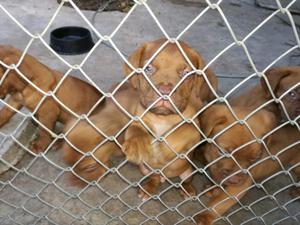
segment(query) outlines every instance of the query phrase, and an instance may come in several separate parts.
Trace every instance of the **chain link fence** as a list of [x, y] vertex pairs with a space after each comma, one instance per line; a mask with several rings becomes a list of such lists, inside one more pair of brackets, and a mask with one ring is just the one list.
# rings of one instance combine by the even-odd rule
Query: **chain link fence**
[[[299, 83], [292, 86], [279, 97], [274, 93], [266, 75], [267, 71], [281, 59], [299, 48], [300, 42], [293, 16], [289, 10], [297, 0], [292, 1], [283, 6], [280, 1], [276, 0], [277, 10], [275, 10], [242, 39], [238, 38], [231, 26], [221, 6], [222, 1], [206, 1], [207, 5], [176, 37], [170, 37], [146, 0], [135, 0], [133, 6], [109, 35], [105, 35], [98, 31], [72, 0], [61, 1], [46, 27], [41, 33], [33, 34], [4, 7], [0, 4], [1, 11], [30, 37], [30, 40], [16, 63], [10, 64], [1, 61], [1, 66], [6, 69], [0, 81], [0, 85], [4, 84], [6, 78], [10, 72], [14, 71], [41, 95], [37, 105], [31, 112], [24, 112], [8, 104], [5, 100], [1, 100], [2, 104], [19, 114], [23, 118], [12, 132], [7, 134], [0, 131], [2, 146], [9, 138], [25, 153], [29, 163], [21, 162], [17, 167], [1, 156], [0, 161], [11, 170], [1, 175], [0, 188], [0, 224], [205, 224], [209, 224], [213, 221], [218, 224], [300, 224], [299, 196], [291, 197], [287, 194], [291, 187], [299, 187], [299, 181], [293, 177], [292, 171], [300, 166], [299, 160], [288, 169], [282, 164], [279, 154], [298, 147], [299, 141], [296, 133], [296, 141], [286, 146], [274, 157], [266, 139], [285, 126], [292, 126], [297, 134], [299, 129], [298, 116], [291, 118], [283, 102], [284, 97], [292, 90], [297, 88]], [[97, 38], [95, 45], [79, 64], [71, 64], [51, 48], [45, 40], [46, 32], [67, 2], [85, 22]], [[144, 7], [164, 36], [165, 40], [142, 68], [136, 68], [112, 39], [137, 7]], [[160, 167], [153, 168], [144, 161], [150, 172], [143, 177], [138, 168], [122, 156], [115, 157], [110, 167], [98, 157], [103, 146], [112, 145], [111, 149], [121, 152], [124, 140], [123, 136], [126, 129], [137, 122], [143, 125], [147, 132], [153, 136], [152, 146], [163, 142], [173, 154], [172, 158]], [[233, 41], [202, 68], [196, 68], [179, 39], [206, 14], [208, 10], [215, 10], [221, 17]], [[271, 19], [280, 14], [285, 14], [289, 19], [296, 44], [292, 46], [261, 71], [256, 66], [248, 48], [246, 41]], [[33, 41], [39, 41], [69, 69], [53, 89], [45, 90], [30, 80], [20, 67]], [[104, 43], [111, 47], [131, 70], [130, 74], [120, 82], [108, 93], [103, 90], [84, 72], [83, 67], [96, 49]], [[223, 96], [216, 91], [208, 77], [207, 70], [212, 64], [233, 47], [241, 48], [254, 72]], [[175, 45], [188, 64], [192, 68], [166, 96], [155, 86], [145, 71], [148, 65], [170, 44]], [[88, 113], [80, 115], [73, 111], [56, 96], [58, 91], [73, 70], [79, 70], [88, 82], [92, 86], [102, 95]], [[255, 139], [236, 147], [235, 152], [255, 142], [262, 144], [267, 154], [266, 158], [258, 158], [245, 169], [233, 155], [226, 153], [217, 140], [219, 136], [233, 128], [237, 124], [243, 124]], [[191, 117], [184, 115], [172, 98], [173, 94], [191, 75], [202, 77], [215, 97]], [[159, 97], [139, 115], [135, 115], [122, 105], [117, 94], [137, 73], [144, 78]], [[242, 118], [236, 111], [231, 99], [232, 94], [253, 78], [259, 78], [265, 80], [272, 97], [269, 101], [252, 110]], [[235, 195], [227, 189], [225, 183], [215, 181], [211, 172], [211, 167], [222, 161], [224, 156], [233, 160], [239, 168], [234, 174], [242, 171], [250, 177], [250, 183]], [[75, 118], [72, 125], [66, 127], [64, 133], [58, 134], [47, 127], [36, 117], [36, 113], [50, 96]], [[163, 99], [169, 101], [181, 120], [165, 133], [157, 136], [143, 119], [152, 107]], [[249, 121], [265, 107], [275, 102], [279, 103], [288, 119], [259, 137]], [[205, 132], [197, 120], [218, 102], [226, 106], [234, 122], [212, 137]], [[45, 151], [37, 154], [32, 151], [27, 139], [20, 141], [16, 136], [29, 118], [54, 138]], [[99, 121], [108, 119], [110, 115], [103, 113], [100, 119], [92, 110], [104, 104], [113, 104], [117, 109], [117, 113], [126, 115], [127, 119], [116, 133], [111, 133], [98, 127]], [[168, 138], [186, 124], [193, 127], [192, 131], [199, 135], [198, 141], [180, 154], [169, 142]], [[80, 123], [93, 130], [96, 143], [88, 150], [78, 148], [68, 138]], [[161, 180], [165, 180], [157, 193], [151, 197], [142, 201], [138, 196], [137, 189], [142, 188], [147, 178], [158, 173]], [[270, 175], [259, 182], [250, 172], [254, 166], [263, 162], [269, 157], [280, 165], [280, 170]], [[185, 160], [193, 170], [183, 180], [173, 179], [162, 172], [177, 160]], [[221, 156], [204, 164], [193, 158], [194, 153], [204, 152], [203, 145], [207, 143], [217, 147], [220, 151]], [[76, 153], [76, 160], [69, 165], [63, 162], [63, 153], [55, 154], [53, 149], [59, 141], [69, 144]], [[78, 165], [87, 159], [97, 163], [86, 169], [87, 176], [97, 168], [101, 168], [103, 172], [96, 180], [90, 181], [82, 176]], [[197, 194], [191, 197], [185, 189], [183, 182], [194, 176], [193, 183], [197, 190]], [[215, 195], [214, 191], [224, 193], [225, 197], [210, 205], [209, 194]], [[87, 183], [81, 189], [68, 180], [72, 177]], [[225, 212], [218, 207], [227, 201], [233, 201]], [[215, 217], [211, 220], [203, 220], [208, 209]], [[204, 184], [209, 182], [212, 186], [205, 188]], [[183, 198], [180, 191], [187, 195]], [[227, 174], [227, 178], [235, 176]]]

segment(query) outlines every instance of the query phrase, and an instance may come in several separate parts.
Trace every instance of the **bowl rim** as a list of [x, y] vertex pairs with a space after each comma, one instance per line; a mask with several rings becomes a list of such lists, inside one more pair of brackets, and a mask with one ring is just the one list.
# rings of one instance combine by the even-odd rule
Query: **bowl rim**
[[[91, 48], [92, 49], [95, 44], [90, 30], [87, 28], [79, 26], [64, 26], [53, 29], [50, 33], [50, 47], [57, 53], [63, 55], [72, 55], [83, 54], [89, 52]], [[66, 38], [71, 35], [77, 37], [75, 38]]]
[[68, 30], [75, 30], [84, 32], [82, 34], [84, 35], [79, 35], [77, 36], [81, 39], [90, 38], [88, 37], [92, 34], [91, 33], [87, 28], [79, 26], [62, 26], [64, 27], [59, 27], [51, 31], [50, 36], [51, 34], [51, 38], [53, 38], [57, 40], [60, 40], [66, 42], [71, 42], [75, 40], [65, 39], [65, 37], [69, 35], [66, 34], [60, 37], [57, 36], [57, 32], [60, 32]]

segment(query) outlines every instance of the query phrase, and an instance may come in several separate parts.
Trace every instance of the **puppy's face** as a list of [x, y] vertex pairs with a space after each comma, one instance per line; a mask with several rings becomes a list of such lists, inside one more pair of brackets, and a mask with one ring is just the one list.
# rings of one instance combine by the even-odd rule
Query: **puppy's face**
[[[300, 82], [300, 67], [282, 67], [280, 68], [271, 69], [266, 72], [267, 78], [274, 93], [277, 98], [283, 96], [281, 99], [286, 110], [290, 118], [294, 119], [299, 116], [300, 112], [300, 85], [299, 85], [292, 89], [291, 88]], [[284, 119], [286, 117], [283, 110], [280, 111]], [[266, 86], [264, 86], [267, 93], [269, 92]], [[298, 124], [300, 121], [298, 119]], [[287, 92], [287, 94], [284, 93]]]
[[[214, 162], [209, 166], [213, 179], [218, 183], [222, 182], [228, 185], [237, 185], [245, 180], [246, 176], [241, 170], [247, 168], [261, 157], [263, 151], [263, 146], [255, 140], [255, 138], [245, 124], [236, 124], [223, 132], [221, 132], [236, 121], [229, 110], [224, 106], [218, 105], [220, 106], [212, 107], [205, 112], [202, 116], [200, 122], [203, 127], [204, 131], [208, 136], [213, 137], [216, 135], [215, 141], [217, 145], [213, 144], [206, 144], [204, 151], [205, 158], [209, 162]], [[261, 110], [251, 117], [247, 122], [257, 137], [259, 138], [272, 129], [272, 126], [275, 120], [272, 114], [266, 111]], [[233, 108], [239, 118], [244, 118], [251, 111], [247, 112], [245, 109], [237, 108]]]
[[[228, 185], [233, 185], [238, 184], [245, 179], [245, 174], [241, 172], [241, 168], [247, 168], [260, 157], [261, 153], [263, 150], [261, 145], [256, 142], [251, 144], [246, 144], [254, 139], [250, 132], [249, 132], [245, 126], [241, 125], [236, 125], [224, 133], [219, 137], [216, 140], [217, 145], [223, 150], [221, 151], [219, 148], [213, 144], [207, 144], [204, 153], [206, 160], [209, 162], [216, 161], [210, 167], [211, 174], [213, 179], [218, 183], [223, 182]], [[226, 128], [227, 124], [225, 123], [218, 128], [213, 131], [217, 133]], [[244, 145], [246, 147], [240, 147]], [[225, 154], [221, 153], [224, 152]]]
[[[142, 73], [133, 75], [131, 78], [132, 85], [138, 90], [141, 104], [145, 109], [151, 106], [150, 111], [156, 114], [160, 114], [164, 115], [176, 113], [176, 111], [169, 100], [161, 98], [160, 95], [165, 96], [170, 96], [171, 100], [179, 111], [184, 111], [189, 102], [193, 97], [202, 103], [199, 89], [205, 81], [202, 77], [193, 73], [193, 69], [185, 59], [176, 44], [168, 43], [156, 56], [153, 60], [149, 61], [156, 52], [167, 40], [161, 39], [156, 41], [144, 44], [137, 51], [133, 53], [129, 59], [129, 62], [136, 68], [141, 68], [145, 67], [144, 72], [145, 70], [146, 77], [144, 77]], [[195, 68], [204, 68], [204, 62], [199, 54], [184, 43], [180, 42], [183, 50], [186, 54]], [[125, 73], [128, 75], [133, 71], [126, 65], [125, 68]], [[153, 88], [149, 81], [157, 88], [158, 92]], [[210, 71], [207, 70], [209, 75], [207, 76], [213, 76]], [[175, 86], [180, 83], [180, 85], [174, 90]], [[157, 102], [153, 105], [156, 100]]]

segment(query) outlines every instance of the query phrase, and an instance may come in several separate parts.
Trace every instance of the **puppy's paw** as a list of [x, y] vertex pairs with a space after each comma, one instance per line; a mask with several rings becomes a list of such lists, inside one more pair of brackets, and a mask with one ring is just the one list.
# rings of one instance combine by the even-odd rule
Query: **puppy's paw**
[[139, 189], [138, 193], [138, 197], [143, 201], [149, 200], [148, 199], [152, 196], [150, 195], [143, 190], [144, 189]]
[[146, 183], [143, 187], [139, 189], [138, 193], [138, 197], [144, 201], [148, 200], [151, 196], [155, 194], [156, 188], [156, 186], [151, 184], [151, 182], [147, 182], [149, 183]]
[[193, 196], [196, 196], [197, 192], [195, 188], [192, 184], [193, 183], [189, 183], [187, 184], [183, 183], [183, 189], [185, 190], [181, 190], [180, 193], [183, 197], [185, 199], [187, 199]]
[[45, 151], [47, 147], [44, 142], [39, 140], [35, 140], [31, 142], [30, 143], [30, 150], [35, 153], [39, 153]]
[[143, 161], [144, 160], [146, 161], [148, 159], [151, 152], [151, 141], [147, 134], [142, 136], [134, 137], [127, 140], [123, 143], [122, 150], [126, 156], [129, 161], [136, 164], [141, 164]]
[[195, 221], [197, 222], [197, 225], [213, 225], [213, 221], [216, 219], [214, 215], [211, 213], [207, 211], [204, 212], [199, 214], [195, 217]]
[[45, 151], [50, 143], [51, 143], [51, 139], [45, 138], [45, 137], [43, 138], [38, 135], [34, 138], [35, 139], [31, 141], [29, 145], [31, 147], [29, 147], [32, 152], [37, 153]]

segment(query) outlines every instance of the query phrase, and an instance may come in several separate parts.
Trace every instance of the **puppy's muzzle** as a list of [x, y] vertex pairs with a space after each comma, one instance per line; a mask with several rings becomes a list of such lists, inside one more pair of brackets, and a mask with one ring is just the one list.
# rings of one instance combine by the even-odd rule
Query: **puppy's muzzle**
[[173, 85], [169, 83], [170, 84], [160, 84], [158, 87], [158, 91], [163, 95], [169, 95], [171, 92], [173, 88]]
[[[168, 114], [173, 112], [174, 110], [173, 106], [172, 105], [168, 99], [161, 99], [155, 104], [154, 109], [155, 112], [159, 114]], [[158, 86], [158, 91], [162, 94], [160, 95], [166, 96], [170, 94], [173, 89], [173, 85], [171, 84], [162, 84]]]

